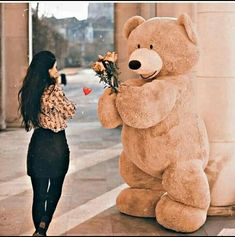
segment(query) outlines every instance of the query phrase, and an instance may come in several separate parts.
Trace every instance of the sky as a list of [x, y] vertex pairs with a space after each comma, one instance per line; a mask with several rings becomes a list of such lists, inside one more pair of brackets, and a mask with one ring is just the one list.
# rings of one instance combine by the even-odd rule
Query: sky
[[31, 2], [31, 5], [35, 10], [36, 8], [37, 3], [39, 3], [39, 16], [44, 15], [48, 17], [53, 16], [59, 19], [62, 18], [72, 17], [76, 17], [78, 20], [82, 20], [87, 19], [88, 13], [88, 6], [89, 2], [83, 1], [60, 1], [40, 1], [36, 2]]

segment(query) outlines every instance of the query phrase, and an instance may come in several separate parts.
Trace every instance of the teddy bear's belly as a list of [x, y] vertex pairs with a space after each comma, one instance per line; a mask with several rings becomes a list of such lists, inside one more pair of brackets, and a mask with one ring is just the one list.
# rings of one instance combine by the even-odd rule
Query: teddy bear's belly
[[178, 161], [194, 159], [199, 159], [203, 161], [205, 166], [208, 160], [208, 147], [207, 138], [204, 133], [206, 132], [196, 118], [194, 122], [188, 120], [183, 120], [178, 124], [165, 133], [164, 132], [160, 135], [156, 135], [156, 126], [146, 129], [138, 129], [130, 127], [126, 125], [123, 126], [122, 139], [125, 155], [142, 170], [156, 177], [160, 177], [162, 173], [167, 167], [167, 166]]

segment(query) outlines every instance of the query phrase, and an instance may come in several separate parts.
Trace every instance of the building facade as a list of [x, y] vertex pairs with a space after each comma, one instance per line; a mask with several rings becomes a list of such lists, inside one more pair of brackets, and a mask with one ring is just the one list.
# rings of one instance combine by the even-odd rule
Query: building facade
[[[63, 68], [66, 67], [90, 67], [90, 65], [96, 58], [98, 54], [103, 54], [109, 49], [110, 51], [114, 49], [114, 21], [113, 23], [114, 15], [114, 3], [88, 3], [88, 15], [87, 19], [79, 20], [75, 17], [70, 17], [58, 19], [53, 16], [48, 18], [44, 15], [38, 18], [38, 8], [33, 9], [33, 17], [34, 21], [33, 28], [33, 40], [34, 45], [33, 49], [34, 53], [46, 49], [55, 52], [58, 57], [58, 65]], [[53, 43], [55, 42], [60, 42], [57, 44]], [[62, 47], [63, 44], [66, 47]], [[60, 37], [60, 40], [57, 38]]]
[[29, 7], [27, 3], [20, 3], [16, 4], [12, 3], [0, 3], [0, 31], [1, 37], [0, 72], [0, 129], [4, 129], [8, 127], [20, 127], [20, 121], [18, 111], [18, 92], [22, 81], [28, 66], [29, 60], [29, 46], [30, 42], [29, 37]]

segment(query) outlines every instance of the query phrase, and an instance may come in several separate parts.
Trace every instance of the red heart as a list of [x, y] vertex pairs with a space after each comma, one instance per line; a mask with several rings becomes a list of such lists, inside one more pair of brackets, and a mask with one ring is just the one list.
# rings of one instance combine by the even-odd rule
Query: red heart
[[84, 87], [83, 90], [84, 94], [87, 95], [90, 93], [91, 93], [92, 89], [87, 87]]

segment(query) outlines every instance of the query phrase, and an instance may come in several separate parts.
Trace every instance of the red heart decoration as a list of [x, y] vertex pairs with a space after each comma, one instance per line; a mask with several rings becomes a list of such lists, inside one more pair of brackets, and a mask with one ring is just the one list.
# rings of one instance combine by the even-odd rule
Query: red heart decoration
[[83, 90], [84, 94], [87, 95], [91, 93], [92, 89], [87, 87], [84, 87]]

